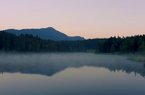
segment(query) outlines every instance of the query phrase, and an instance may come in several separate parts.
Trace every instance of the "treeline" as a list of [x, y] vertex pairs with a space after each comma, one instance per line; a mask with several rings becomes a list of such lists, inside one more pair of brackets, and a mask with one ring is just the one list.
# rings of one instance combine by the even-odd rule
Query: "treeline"
[[112, 37], [108, 39], [93, 39], [81, 41], [62, 41], [58, 42], [49, 40], [43, 40], [38, 37], [34, 37], [31, 35], [22, 35], [18, 36], [2, 31], [0, 33], [0, 51], [13, 52], [81, 52], [96, 51], [96, 53], [133, 53], [138, 52], [145, 53], [145, 35], [138, 36], [126, 37], [120, 38], [122, 37]]
[[0, 50], [3, 51], [9, 51], [7, 52], [11, 51], [26, 52], [26, 51], [31, 52], [29, 51], [34, 52], [39, 51], [41, 50], [46, 51], [54, 49], [56, 49], [52, 47], [55, 46], [53, 42], [54, 41], [43, 41], [37, 37], [34, 37], [30, 35], [24, 35], [16, 36], [16, 35], [4, 32], [0, 32]]
[[96, 52], [99, 53], [99, 52], [102, 53], [145, 53], [145, 35], [137, 35], [139, 36], [126, 37], [120, 38], [122, 37], [111, 37], [111, 38], [104, 40], [106, 41], [102, 41], [98, 43], [97, 42]]
[[8, 33], [3, 31], [1, 31], [0, 34], [0, 51], [13, 52], [86, 52], [88, 50], [95, 50], [96, 48], [96, 46], [95, 45], [97, 40], [93, 40], [79, 41], [67, 41], [57, 42], [49, 40], [43, 40], [38, 37], [34, 37], [31, 35], [23, 35], [17, 36], [13, 34]]

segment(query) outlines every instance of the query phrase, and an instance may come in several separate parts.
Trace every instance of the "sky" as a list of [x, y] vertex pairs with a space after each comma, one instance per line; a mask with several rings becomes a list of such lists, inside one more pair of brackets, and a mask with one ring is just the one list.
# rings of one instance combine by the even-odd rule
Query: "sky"
[[128, 36], [141, 34], [145, 34], [145, 0], [0, 0], [0, 30], [8, 29], [12, 29], [12, 28], [16, 29], [33, 28], [38, 28], [53, 27], [58, 30], [68, 35], [73, 36], [82, 36], [86, 38], [107, 38], [113, 36]]

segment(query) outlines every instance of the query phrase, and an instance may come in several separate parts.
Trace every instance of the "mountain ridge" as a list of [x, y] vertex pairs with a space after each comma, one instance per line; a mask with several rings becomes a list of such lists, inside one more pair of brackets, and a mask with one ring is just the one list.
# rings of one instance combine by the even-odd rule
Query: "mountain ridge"
[[59, 31], [52, 27], [46, 27], [48, 28], [44, 28], [34, 29], [35, 28], [31, 29], [19, 29], [21, 30], [15, 29], [8, 29], [3, 31], [14, 34], [18, 36], [22, 34], [29, 34], [34, 36], [35, 38], [36, 36], [44, 40], [48, 40], [59, 41], [74, 41], [81, 40], [85, 40], [85, 38], [80, 36], [69, 36], [64, 33]]

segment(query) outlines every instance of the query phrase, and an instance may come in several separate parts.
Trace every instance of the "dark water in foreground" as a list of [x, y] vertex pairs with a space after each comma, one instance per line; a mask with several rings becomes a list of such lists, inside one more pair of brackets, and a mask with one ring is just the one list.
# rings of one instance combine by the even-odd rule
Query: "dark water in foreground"
[[112, 55], [99, 55], [83, 53], [56, 53], [52, 54], [20, 54], [22, 55], [16, 54], [0, 54], [0, 95], [145, 95], [145, 65], [142, 63], [135, 62], [127, 60], [127, 58], [122, 56]]

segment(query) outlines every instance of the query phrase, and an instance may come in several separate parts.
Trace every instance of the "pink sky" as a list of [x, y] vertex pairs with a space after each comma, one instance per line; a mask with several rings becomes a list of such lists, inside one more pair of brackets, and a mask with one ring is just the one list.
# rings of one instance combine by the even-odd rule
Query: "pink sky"
[[60, 31], [61, 31], [71, 36], [78, 35], [83, 36], [86, 38], [101, 38], [113, 36], [123, 36], [141, 34], [145, 34], [145, 0], [0, 0], [0, 30], [12, 28], [18, 29], [29, 28], [36, 28], [53, 27]]

